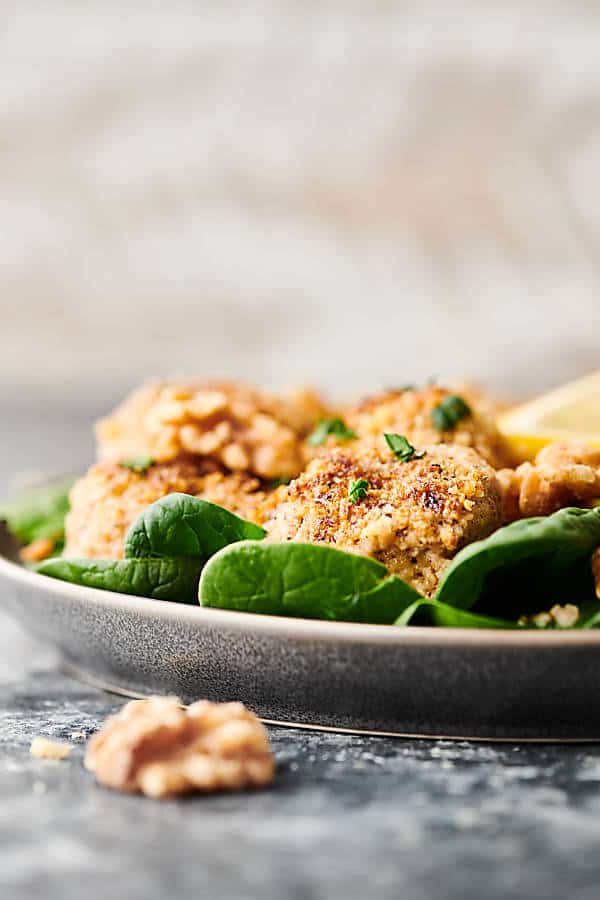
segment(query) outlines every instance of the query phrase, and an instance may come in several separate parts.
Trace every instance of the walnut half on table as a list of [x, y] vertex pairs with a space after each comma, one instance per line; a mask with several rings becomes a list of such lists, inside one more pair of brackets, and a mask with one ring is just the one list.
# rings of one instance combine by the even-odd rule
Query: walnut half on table
[[239, 703], [217, 703], [201, 700], [184, 709], [176, 697], [156, 698], [129, 702], [120, 712], [108, 719], [101, 730], [90, 740], [85, 759], [85, 767], [94, 773], [99, 782], [109, 787], [129, 792], [140, 792], [152, 798], [163, 798], [185, 793], [237, 790], [268, 785], [273, 779], [274, 761], [266, 731], [256, 716]]

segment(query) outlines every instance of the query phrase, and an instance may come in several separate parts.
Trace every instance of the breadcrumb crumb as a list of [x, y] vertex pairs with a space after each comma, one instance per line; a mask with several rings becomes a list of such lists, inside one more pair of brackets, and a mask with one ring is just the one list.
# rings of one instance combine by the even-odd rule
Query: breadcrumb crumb
[[54, 741], [42, 736], [37, 736], [32, 741], [30, 747], [30, 754], [34, 757], [42, 759], [62, 760], [67, 758], [70, 754], [72, 749], [71, 745], [61, 742]]

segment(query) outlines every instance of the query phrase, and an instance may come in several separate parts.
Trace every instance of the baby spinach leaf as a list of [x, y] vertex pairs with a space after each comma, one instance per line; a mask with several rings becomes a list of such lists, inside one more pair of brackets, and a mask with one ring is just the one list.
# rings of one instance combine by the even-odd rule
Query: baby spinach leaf
[[586, 604], [583, 608], [580, 608], [580, 618], [574, 627], [583, 630], [587, 630], [600, 627], [600, 603], [596, 597], [595, 603]]
[[513, 629], [517, 627], [516, 623], [511, 621], [482, 615], [455, 607], [449, 606], [434, 599], [425, 599], [421, 598], [410, 605], [398, 618], [394, 624], [398, 626], [417, 625], [432, 625], [440, 627], [481, 628], [494, 628]]
[[147, 507], [130, 528], [125, 539], [125, 558], [178, 557], [192, 558], [204, 562], [220, 549], [232, 543], [243, 540], [261, 540], [267, 534], [262, 528], [235, 515], [224, 508], [193, 496], [181, 493], [174, 493], [164, 497]]
[[74, 478], [63, 478], [28, 491], [10, 502], [0, 507], [0, 519], [6, 520], [10, 532], [24, 545], [39, 539], [51, 538], [58, 544], [64, 539], [64, 519], [69, 510], [68, 494], [75, 480]]
[[500, 529], [487, 538], [469, 545], [459, 552], [442, 576], [435, 598], [446, 605], [510, 619], [537, 612], [554, 604], [573, 603], [578, 606], [595, 596], [590, 564], [591, 553], [600, 545], [600, 508], [592, 509], [565, 508], [549, 516], [521, 520]]
[[360, 622], [393, 623], [403, 609], [420, 597], [415, 590], [396, 576], [389, 576], [385, 567], [373, 559], [342, 551], [328, 546], [296, 543], [270, 544], [247, 540], [223, 549], [206, 564], [200, 581], [199, 598], [201, 605], [265, 614]]
[[53, 558], [44, 561], [35, 566], [35, 571], [48, 576], [81, 585], [161, 600], [168, 600], [184, 603], [197, 603], [197, 591], [201, 565], [198, 560], [186, 559], [140, 559], [116, 560]]

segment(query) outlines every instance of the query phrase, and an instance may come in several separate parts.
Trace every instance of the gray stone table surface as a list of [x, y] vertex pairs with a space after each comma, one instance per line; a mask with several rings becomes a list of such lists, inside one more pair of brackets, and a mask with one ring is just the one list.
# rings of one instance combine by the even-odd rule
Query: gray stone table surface
[[[100, 789], [82, 767], [85, 738], [123, 701], [64, 677], [50, 651], [37, 645], [0, 613], [0, 898], [4, 900], [106, 898], [152, 900], [167, 897], [218, 900], [311, 900], [315, 898], [384, 898], [472, 900], [501, 898], [595, 900], [600, 892], [600, 746], [477, 745], [468, 743], [424, 742], [270, 729], [279, 769], [274, 788], [265, 792], [197, 798], [159, 803]], [[4, 493], [17, 469], [34, 469], [42, 454], [46, 466], [57, 470], [83, 463], [90, 450], [86, 422], [65, 422], [47, 410], [42, 421], [4, 416], [0, 484]], [[33, 759], [29, 754], [30, 740], [39, 733], [75, 742], [72, 758], [61, 763]]]

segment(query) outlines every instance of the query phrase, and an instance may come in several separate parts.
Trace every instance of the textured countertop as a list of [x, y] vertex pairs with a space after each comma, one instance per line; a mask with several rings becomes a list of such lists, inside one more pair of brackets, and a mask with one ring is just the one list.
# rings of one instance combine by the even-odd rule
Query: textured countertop
[[[600, 872], [596, 849], [600, 835], [600, 747], [497, 746], [444, 742], [422, 742], [270, 729], [279, 769], [275, 786], [267, 792], [197, 798], [162, 803], [114, 793], [98, 787], [82, 767], [83, 740], [121, 700], [78, 684], [51, 669], [37, 669], [0, 686], [0, 892], [3, 899], [80, 900], [81, 896], [148, 900], [165, 897], [260, 900], [365, 897], [460, 900], [502, 898], [558, 900], [597, 898]], [[67, 762], [33, 760], [28, 753], [30, 739], [40, 733], [67, 740], [75, 734], [76, 750]]]
[[[84, 741], [123, 701], [62, 676], [52, 652], [34, 643], [8, 619], [0, 614], [0, 897], [4, 900], [78, 900], [82, 897], [151, 900], [169, 897], [218, 900], [295, 900], [364, 898], [468, 900], [518, 898], [525, 900], [597, 900], [600, 877], [600, 746], [531, 746], [414, 741], [270, 729], [279, 769], [274, 788], [261, 793], [204, 797], [160, 803], [100, 789], [82, 766]], [[44, 458], [49, 468], [83, 465], [90, 452], [87, 422], [46, 415], [43, 422], [10, 420], [5, 414], [0, 469], [0, 488], [4, 492], [17, 469], [34, 468], [43, 436]], [[40, 734], [75, 742], [72, 758], [61, 763], [30, 758], [30, 740]]]

